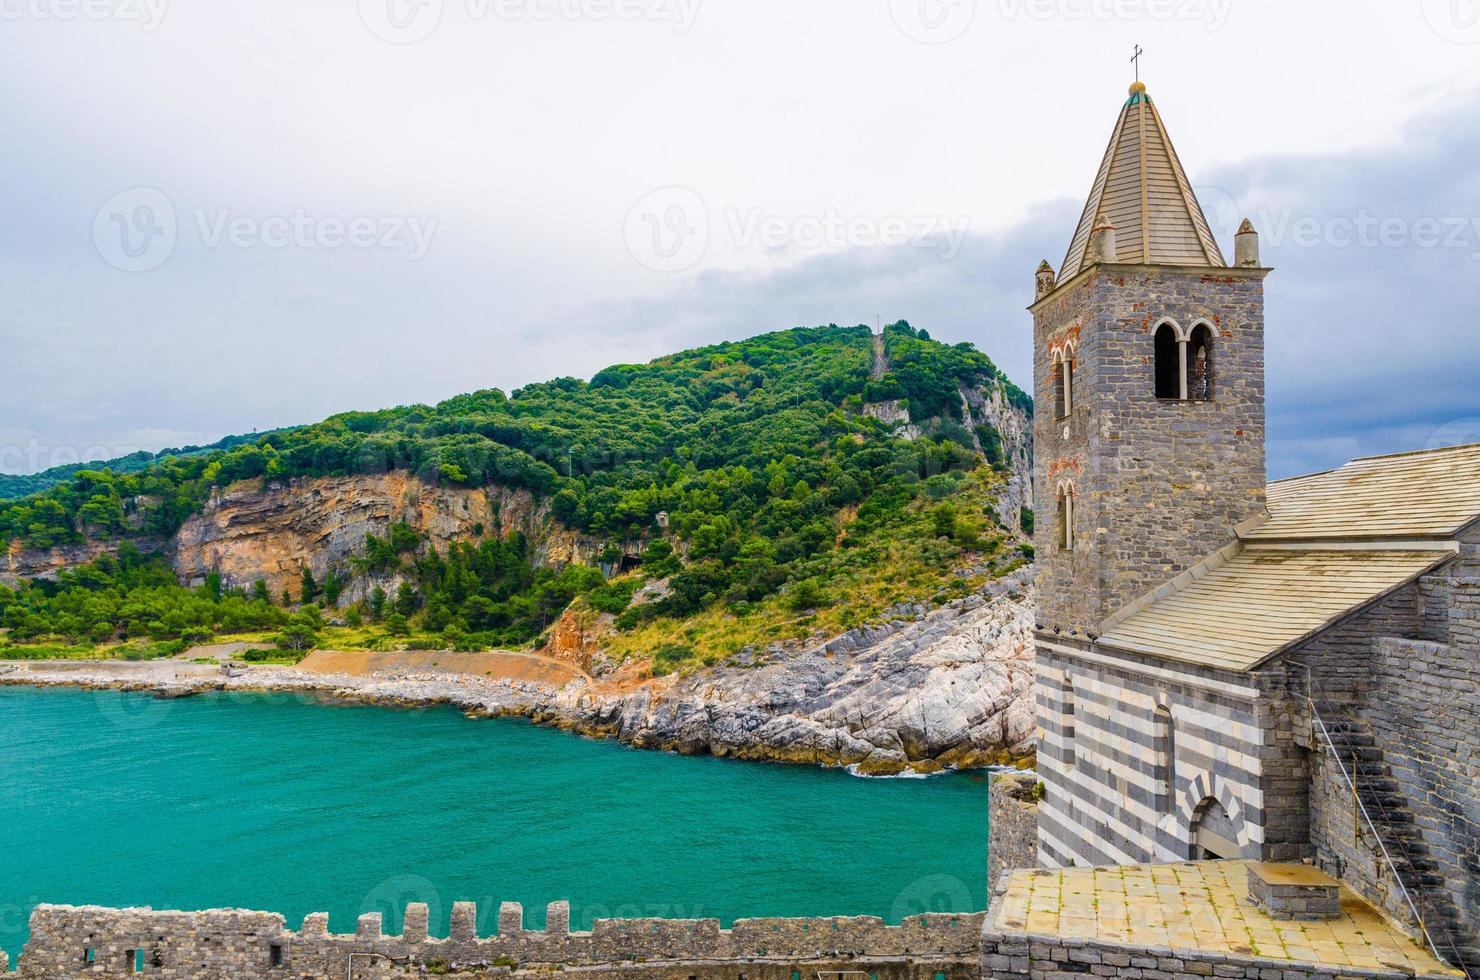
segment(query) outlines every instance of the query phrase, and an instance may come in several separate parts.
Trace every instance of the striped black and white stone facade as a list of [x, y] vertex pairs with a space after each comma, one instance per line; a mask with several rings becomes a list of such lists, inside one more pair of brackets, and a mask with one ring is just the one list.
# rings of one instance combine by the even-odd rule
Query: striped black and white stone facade
[[1040, 862], [1048, 867], [1168, 862], [1200, 857], [1208, 850], [1220, 856], [1284, 860], [1297, 857], [1306, 833], [1300, 755], [1293, 743], [1283, 675], [1234, 674], [1128, 656], [1042, 634], [1037, 637], [1037, 708], [1040, 726], [1038, 769], [1046, 788], [1039, 815]]

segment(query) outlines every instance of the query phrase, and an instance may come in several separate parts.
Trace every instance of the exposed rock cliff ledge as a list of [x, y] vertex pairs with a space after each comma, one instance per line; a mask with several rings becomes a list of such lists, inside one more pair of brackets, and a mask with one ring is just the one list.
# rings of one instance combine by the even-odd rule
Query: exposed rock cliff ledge
[[[133, 540], [141, 550], [167, 554], [184, 585], [200, 584], [212, 570], [221, 573], [225, 585], [247, 587], [259, 579], [265, 580], [274, 596], [287, 589], [297, 592], [305, 563], [321, 580], [331, 567], [346, 568], [350, 557], [364, 553], [366, 533], [384, 536], [393, 523], [405, 522], [441, 551], [454, 541], [476, 541], [479, 533], [506, 535], [521, 531], [528, 537], [536, 565], [588, 561], [598, 546], [557, 523], [550, 515], [548, 502], [538, 502], [526, 491], [494, 486], [477, 489], [427, 483], [402, 470], [380, 474], [289, 480], [264, 484], [261, 480], [240, 481], [220, 490], [169, 540]], [[118, 541], [93, 541], [43, 550], [24, 550], [17, 541], [0, 557], [0, 584], [15, 585], [22, 578], [46, 577], [117, 551]], [[353, 587], [345, 596], [349, 602], [362, 597]]]
[[[746, 664], [733, 663], [691, 675], [638, 682], [618, 674], [592, 679], [552, 658], [520, 653], [518, 671], [498, 671], [489, 654], [436, 653], [396, 663], [394, 655], [376, 654], [367, 671], [345, 673], [258, 666], [229, 678], [214, 668], [188, 662], [195, 652], [172, 661], [23, 663], [0, 675], [0, 684], [47, 684], [138, 689], [173, 696], [220, 689], [322, 691], [336, 698], [384, 704], [448, 704], [477, 715], [519, 715], [588, 735], [613, 737], [640, 747], [795, 763], [856, 766], [860, 772], [878, 774], [1031, 760], [1033, 739], [1031, 607], [1026, 570], [990, 586], [986, 591], [931, 612], [909, 610], [916, 618], [858, 630], [801, 653], [770, 652]], [[329, 670], [367, 655], [335, 654]]]
[[1019, 761], [1032, 755], [1032, 609], [1025, 599], [1024, 574], [994, 584], [988, 593], [963, 599], [916, 619], [856, 630], [800, 654], [771, 653], [746, 663], [744, 658], [671, 682], [656, 681], [623, 694], [605, 694], [599, 686], [571, 685], [556, 698], [549, 721], [613, 735], [633, 744], [694, 753], [825, 764], [858, 764], [863, 771], [888, 772], [904, 768], [967, 767]]
[[523, 532], [529, 537], [539, 561], [563, 562], [584, 559], [587, 551], [578, 536], [560, 527], [549, 517], [547, 504], [537, 504], [528, 492], [497, 487], [475, 489], [425, 484], [402, 470], [378, 475], [306, 479], [264, 488], [257, 480], [230, 485], [207, 502], [203, 513], [188, 520], [174, 538], [172, 556], [176, 571], [187, 584], [204, 578], [212, 569], [220, 572], [226, 584], [245, 586], [264, 578], [275, 595], [287, 587], [296, 591], [304, 562], [321, 578], [332, 567], [344, 567], [351, 556], [363, 553], [366, 533], [384, 536], [393, 522], [405, 522], [442, 551], [452, 542], [475, 540], [478, 528], [489, 534]]

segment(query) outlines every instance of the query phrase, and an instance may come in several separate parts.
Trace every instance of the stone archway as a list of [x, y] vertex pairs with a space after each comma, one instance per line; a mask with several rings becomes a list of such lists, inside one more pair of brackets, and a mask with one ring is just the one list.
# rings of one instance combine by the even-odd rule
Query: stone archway
[[1238, 842], [1238, 828], [1234, 819], [1216, 798], [1210, 796], [1203, 799], [1196, 808], [1191, 826], [1191, 859], [1196, 860], [1214, 860], [1239, 859], [1243, 857], [1242, 850]]

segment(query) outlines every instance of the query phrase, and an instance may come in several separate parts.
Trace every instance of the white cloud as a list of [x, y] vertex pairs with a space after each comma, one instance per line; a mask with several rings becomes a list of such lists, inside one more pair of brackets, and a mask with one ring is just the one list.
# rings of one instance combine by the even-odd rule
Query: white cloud
[[[597, 370], [611, 361], [643, 360], [685, 345], [805, 323], [907, 318], [946, 340], [972, 340], [1020, 380], [1028, 366], [1027, 296], [1038, 259], [1057, 262], [1128, 81], [1131, 42], [1147, 47], [1145, 73], [1197, 183], [1220, 186], [1242, 206], [1299, 209], [1314, 215], [1480, 213], [1467, 163], [1476, 148], [1458, 93], [1480, 81], [1477, 49], [1433, 28], [1416, 6], [1379, 0], [1239, 0], [1210, 23], [1148, 13], [1156, 4], [1109, 5], [1110, 16], [1077, 17], [1075, 4], [958, 0], [948, 21], [898, 22], [942, 0], [700, 0], [682, 18], [595, 16], [604, 0], [493, 5], [444, 0], [436, 27], [418, 43], [389, 43], [367, 28], [356, 3], [186, 4], [173, 0], [150, 31], [124, 19], [8, 18], [0, 39], [0, 125], [7, 134], [7, 211], [0, 225], [0, 412], [8, 445], [122, 446], [149, 432], [212, 436], [313, 420], [329, 414]], [[1276, 469], [1324, 464], [1347, 449], [1398, 445], [1465, 407], [1474, 358], [1464, 338], [1476, 268], [1439, 249], [1271, 249], [1271, 431]], [[260, 231], [299, 213], [330, 230], [357, 218], [417, 220], [436, 231], [419, 260], [408, 249], [324, 247], [321, 234], [271, 249], [208, 241], [193, 216], [225, 213]], [[179, 217], [172, 249], [156, 269], [130, 273], [109, 264], [93, 237], [102, 204], [133, 188], [159, 189]], [[676, 185], [694, 192], [709, 217], [707, 248], [676, 273], [633, 256], [628, 216], [651, 192]], [[967, 231], [952, 261], [929, 249], [859, 247], [897, 225]], [[1431, 120], [1417, 146], [1398, 140], [1412, 117]], [[1381, 45], [1382, 71], [1351, 51]]]

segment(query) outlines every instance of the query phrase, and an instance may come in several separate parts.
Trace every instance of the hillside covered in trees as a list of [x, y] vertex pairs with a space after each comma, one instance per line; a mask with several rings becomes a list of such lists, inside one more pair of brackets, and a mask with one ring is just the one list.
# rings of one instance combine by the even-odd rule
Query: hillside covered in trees
[[[427, 405], [345, 413], [317, 423], [127, 467], [84, 467], [37, 494], [0, 502], [0, 546], [10, 555], [100, 544], [107, 553], [87, 565], [0, 589], [0, 614], [12, 657], [25, 646], [112, 647], [155, 652], [222, 633], [272, 630], [281, 645], [300, 651], [338, 624], [337, 644], [425, 643], [471, 648], [529, 644], [569, 607], [617, 616], [620, 648], [674, 662], [721, 657], [791, 621], [795, 632], [856, 625], [902, 599], [944, 596], [966, 587], [963, 570], [992, 575], [1028, 554], [1013, 536], [1020, 515], [998, 513], [998, 498], [1023, 447], [972, 411], [970, 395], [1028, 415], [1032, 402], [971, 345], [946, 346], [902, 322], [885, 329], [886, 369], [875, 370], [874, 340], [866, 327], [796, 329], [675, 354], [644, 365], [614, 365], [586, 381], [566, 377], [505, 393], [494, 388]], [[560, 525], [600, 545], [590, 564], [541, 563], [522, 534], [479, 525], [468, 538], [438, 549], [402, 523], [372, 535], [341, 564], [315, 576], [306, 563], [296, 588], [276, 595], [260, 582], [223, 583], [218, 575], [191, 589], [175, 581], [167, 556], [169, 540], [223, 488], [248, 482], [269, 494], [300, 478], [364, 476], [404, 471], [428, 486], [525, 490]]]

